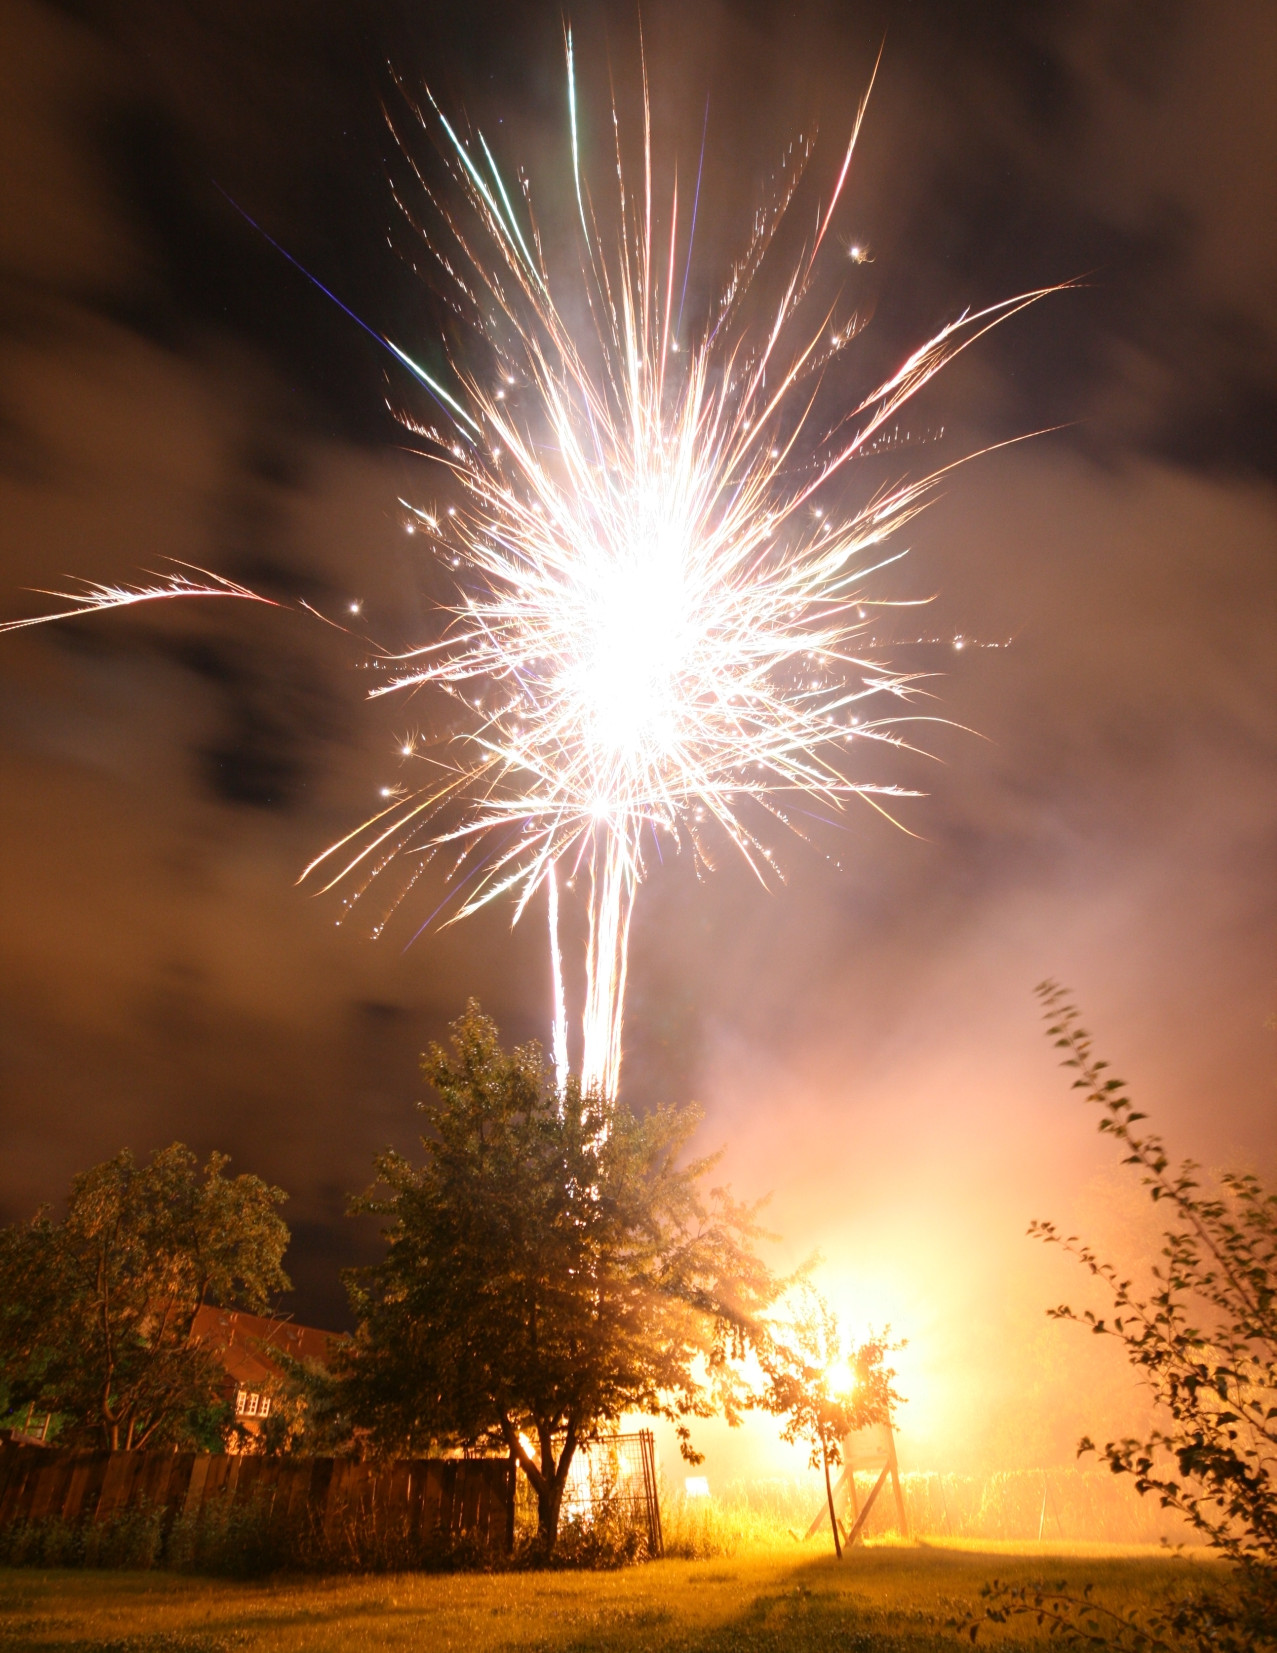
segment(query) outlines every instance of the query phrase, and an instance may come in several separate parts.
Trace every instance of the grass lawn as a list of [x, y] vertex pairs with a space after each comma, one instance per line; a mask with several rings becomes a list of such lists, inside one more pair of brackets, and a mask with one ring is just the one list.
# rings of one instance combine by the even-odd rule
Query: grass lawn
[[[295, 1577], [243, 1584], [160, 1573], [0, 1570], [0, 1653], [48, 1648], [85, 1653], [220, 1653], [224, 1650], [428, 1650], [556, 1649], [621, 1653], [644, 1649], [804, 1653], [808, 1650], [908, 1649], [910, 1653], [962, 1645], [944, 1625], [991, 1577], [1094, 1583], [1102, 1600], [1124, 1607], [1159, 1597], [1208, 1565], [1180, 1562], [1152, 1549], [944, 1543], [861, 1547], [841, 1565], [831, 1557], [781, 1551], [713, 1561], [664, 1561], [617, 1572]], [[981, 1645], [1042, 1647], [1046, 1634], [1023, 1622], [1011, 1633], [982, 1630]]]

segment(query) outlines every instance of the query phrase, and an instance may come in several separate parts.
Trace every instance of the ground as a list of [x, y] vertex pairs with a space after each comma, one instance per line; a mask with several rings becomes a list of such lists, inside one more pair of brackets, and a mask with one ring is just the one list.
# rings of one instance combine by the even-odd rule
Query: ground
[[[0, 1569], [0, 1653], [51, 1648], [77, 1653], [313, 1653], [353, 1649], [481, 1652], [518, 1648], [594, 1653], [673, 1649], [686, 1653], [849, 1653], [863, 1649], [918, 1653], [963, 1645], [945, 1625], [989, 1578], [1094, 1583], [1103, 1600], [1126, 1607], [1161, 1597], [1199, 1568], [1148, 1548], [928, 1544], [861, 1547], [847, 1560], [781, 1553], [708, 1561], [666, 1561], [608, 1573], [563, 1572], [280, 1579], [245, 1584], [164, 1574]], [[1023, 1622], [1010, 1637], [983, 1630], [981, 1645], [1044, 1647], [1045, 1633]]]

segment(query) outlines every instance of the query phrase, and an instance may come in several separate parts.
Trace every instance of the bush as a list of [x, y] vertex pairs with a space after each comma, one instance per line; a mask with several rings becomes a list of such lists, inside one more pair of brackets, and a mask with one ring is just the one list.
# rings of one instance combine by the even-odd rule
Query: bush
[[[516, 1567], [609, 1570], [651, 1559], [645, 1518], [630, 1500], [618, 1496], [618, 1478], [615, 1464], [602, 1457], [593, 1461], [577, 1500], [565, 1502], [554, 1549], [547, 1554], [539, 1528], [537, 1499], [526, 1477], [519, 1475], [516, 1481], [515, 1541], [513, 1563]], [[584, 1453], [578, 1460], [578, 1469], [589, 1461]]]
[[[1057, 1588], [990, 1586], [987, 1619], [1000, 1624], [1023, 1614], [1079, 1640], [1100, 1640], [1115, 1647], [1219, 1653], [1245, 1653], [1277, 1645], [1277, 1312], [1277, 1197], [1251, 1176], [1227, 1172], [1212, 1180], [1191, 1160], [1174, 1167], [1160, 1137], [1141, 1127], [1146, 1117], [1130, 1100], [1125, 1082], [1111, 1075], [1063, 990], [1049, 981], [1039, 986], [1052, 1040], [1076, 1075], [1073, 1084], [1100, 1113], [1099, 1130], [1111, 1138], [1168, 1223], [1150, 1285], [1142, 1288], [1075, 1236], [1062, 1236], [1051, 1222], [1034, 1222], [1029, 1233], [1074, 1255], [1111, 1301], [1112, 1310], [1076, 1312], [1066, 1304], [1049, 1311], [1054, 1318], [1086, 1324], [1095, 1335], [1115, 1338], [1157, 1401], [1156, 1421], [1145, 1437], [1110, 1441], [1099, 1451], [1111, 1472], [1177, 1514], [1236, 1569], [1230, 1589], [1191, 1591], [1171, 1607], [1148, 1616], [1116, 1617]], [[1098, 1450], [1084, 1438], [1078, 1452]]]
[[16, 1567], [65, 1568], [72, 1567], [146, 1569], [162, 1564], [166, 1537], [165, 1510], [142, 1508], [120, 1512], [99, 1522], [69, 1522], [60, 1517], [20, 1520], [0, 1528], [0, 1564]]
[[272, 1520], [267, 1505], [210, 1507], [191, 1517], [147, 1507], [120, 1512], [99, 1521], [68, 1522], [59, 1517], [19, 1521], [0, 1528], [0, 1565], [15, 1567], [75, 1567], [142, 1570], [161, 1568], [173, 1571], [245, 1579], [286, 1571], [326, 1573], [470, 1570], [493, 1566], [495, 1559], [469, 1535], [415, 1531], [407, 1517], [369, 1523], [353, 1514], [329, 1535], [307, 1512], [289, 1521]]

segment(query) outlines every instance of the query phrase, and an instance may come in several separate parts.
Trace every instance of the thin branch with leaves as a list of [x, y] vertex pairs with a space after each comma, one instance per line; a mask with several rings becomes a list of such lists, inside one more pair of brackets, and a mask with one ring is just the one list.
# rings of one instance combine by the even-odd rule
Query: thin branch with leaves
[[1028, 1616], [1070, 1642], [1165, 1653], [1245, 1653], [1277, 1644], [1277, 1199], [1253, 1175], [1225, 1172], [1211, 1178], [1191, 1159], [1174, 1167], [1160, 1135], [1139, 1128], [1147, 1116], [1133, 1105], [1125, 1081], [1112, 1075], [1065, 990], [1049, 980], [1037, 987], [1051, 1038], [1087, 1102], [1101, 1110], [1099, 1129], [1120, 1145], [1123, 1164], [1135, 1168], [1152, 1202], [1170, 1218], [1149, 1287], [1141, 1287], [1076, 1235], [1063, 1235], [1051, 1221], [1033, 1221], [1028, 1233], [1075, 1256], [1112, 1299], [1107, 1313], [1062, 1304], [1047, 1311], [1052, 1318], [1086, 1325], [1095, 1335], [1115, 1338], [1153, 1393], [1157, 1418], [1144, 1438], [1129, 1437], [1097, 1447], [1089, 1437], [1079, 1442], [1079, 1454], [1099, 1451], [1113, 1474], [1133, 1476], [1136, 1491], [1179, 1513], [1217, 1555], [1235, 1565], [1225, 1588], [1199, 1587], [1155, 1612], [1116, 1614], [1091, 1599], [1042, 1585], [986, 1587], [984, 1615], [955, 1623], [974, 1640], [981, 1625]]

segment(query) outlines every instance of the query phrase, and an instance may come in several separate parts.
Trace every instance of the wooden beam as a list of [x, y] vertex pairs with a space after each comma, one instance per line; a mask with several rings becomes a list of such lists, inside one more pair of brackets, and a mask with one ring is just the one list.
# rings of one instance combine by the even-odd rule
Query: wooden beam
[[892, 1480], [899, 1526], [901, 1537], [907, 1539], [909, 1535], [907, 1517], [898, 1467], [894, 1438], [894, 1433], [889, 1423], [887, 1427], [888, 1448], [888, 1466]]
[[[844, 1459], [841, 1473], [833, 1488], [833, 1495], [836, 1517], [840, 1502], [847, 1494], [856, 1522], [854, 1530], [858, 1531], [862, 1514], [858, 1498], [850, 1443], [853, 1437], [849, 1436], [843, 1444]], [[899, 1530], [902, 1537], [908, 1538], [908, 1522], [899, 1471], [893, 1430], [889, 1421], [882, 1426], [886, 1433], [886, 1458], [884, 1473], [891, 1473]], [[828, 1508], [823, 1500], [802, 1538], [804, 1542], [817, 1535], [828, 1517]]]
[[890, 1470], [890, 1461], [884, 1466], [851, 1530], [846, 1538], [846, 1548], [850, 1549], [859, 1535], [871, 1511]]
[[[823, 1526], [824, 1521], [828, 1518], [828, 1507], [822, 1502], [803, 1538], [804, 1542], [814, 1537]], [[833, 1496], [836, 1511], [840, 1496], [851, 1475], [849, 1467], [844, 1463], [842, 1473], [833, 1488]]]

